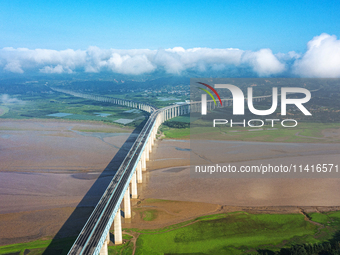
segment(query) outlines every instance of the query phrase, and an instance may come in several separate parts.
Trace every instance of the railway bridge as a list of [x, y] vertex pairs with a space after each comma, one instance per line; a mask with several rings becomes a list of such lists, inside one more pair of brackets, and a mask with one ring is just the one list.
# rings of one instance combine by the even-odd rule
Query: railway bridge
[[[122, 244], [121, 208], [122, 206], [124, 218], [131, 218], [131, 203], [130, 199], [136, 199], [138, 196], [137, 183], [142, 183], [142, 172], [146, 170], [146, 163], [149, 159], [159, 126], [167, 120], [178, 116], [201, 111], [201, 102], [193, 102], [173, 105], [158, 109], [150, 104], [117, 98], [92, 95], [56, 88], [50, 88], [55, 91], [72, 95], [78, 97], [121, 105], [142, 110], [150, 113], [149, 118], [128, 153], [87, 221], [70, 250], [69, 255], [95, 254], [108, 255], [108, 244], [110, 241], [110, 235], [109, 231], [112, 225], [114, 226], [114, 244]], [[210, 110], [220, 106], [213, 103], [212, 99], [207, 102], [207, 109]], [[232, 105], [232, 99], [222, 99], [224, 107]], [[255, 100], [263, 100], [266, 96], [255, 98]]]

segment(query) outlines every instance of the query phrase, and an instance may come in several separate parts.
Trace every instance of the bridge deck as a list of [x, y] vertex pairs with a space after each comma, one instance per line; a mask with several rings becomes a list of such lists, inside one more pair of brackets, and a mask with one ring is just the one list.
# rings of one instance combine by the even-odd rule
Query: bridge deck
[[157, 112], [153, 112], [150, 116], [149, 119], [134, 143], [117, 172], [109, 184], [107, 188], [91, 215], [68, 254], [72, 255], [85, 254], [93, 254], [97, 246], [110, 219], [117, 211], [125, 191], [125, 186], [129, 183], [135, 167], [138, 162], [141, 152], [146, 142], [155, 122], [157, 116]]

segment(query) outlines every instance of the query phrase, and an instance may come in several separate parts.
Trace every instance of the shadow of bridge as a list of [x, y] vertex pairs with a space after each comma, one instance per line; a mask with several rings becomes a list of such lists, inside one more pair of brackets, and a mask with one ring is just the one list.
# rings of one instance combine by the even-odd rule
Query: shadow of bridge
[[148, 118], [144, 118], [146, 119], [137, 127], [133, 131], [125, 142], [91, 187], [72, 213], [60, 229], [42, 255], [66, 255], [72, 246], [76, 238], [82, 229], [93, 210], [96, 204], [97, 204], [108, 185], [116, 173], [119, 167], [145, 124]]

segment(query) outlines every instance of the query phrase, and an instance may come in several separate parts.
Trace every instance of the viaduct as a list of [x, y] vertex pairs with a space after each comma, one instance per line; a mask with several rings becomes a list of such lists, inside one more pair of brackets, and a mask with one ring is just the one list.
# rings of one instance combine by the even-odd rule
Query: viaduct
[[[142, 183], [142, 172], [146, 170], [146, 162], [149, 161], [149, 156], [155, 141], [158, 128], [161, 124], [169, 119], [192, 112], [201, 112], [201, 101], [168, 106], [164, 108], [158, 109], [150, 104], [123, 99], [91, 95], [62, 89], [56, 88], [50, 88], [53, 90], [62, 93], [69, 94], [73, 96], [125, 106], [142, 110], [150, 113], [149, 118], [111, 181], [68, 253], [68, 255], [99, 255], [108, 255], [108, 244], [110, 241], [110, 235], [109, 231], [112, 225], [114, 226], [114, 244], [122, 244], [121, 209], [123, 206], [123, 214], [125, 218], [131, 218], [131, 204], [130, 199], [137, 199], [137, 183]], [[220, 105], [215, 106], [212, 99], [207, 102], [207, 110], [211, 110]], [[222, 99], [223, 105], [228, 106], [232, 105], [232, 99]], [[259, 101], [271, 96], [254, 97], [254, 100]]]

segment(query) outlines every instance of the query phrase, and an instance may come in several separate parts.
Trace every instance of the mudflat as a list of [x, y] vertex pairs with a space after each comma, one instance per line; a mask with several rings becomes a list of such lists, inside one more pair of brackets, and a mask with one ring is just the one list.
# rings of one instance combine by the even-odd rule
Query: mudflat
[[340, 144], [334, 144], [268, 143], [260, 142], [214, 141], [195, 141], [194, 147], [189, 140], [164, 140], [156, 142], [154, 151], [151, 155], [149, 166], [150, 171], [148, 184], [143, 190], [141, 197], [145, 199], [151, 198], [197, 202], [212, 203], [230, 206], [340, 206], [340, 178], [259, 178], [193, 178], [190, 174], [190, 153], [195, 161], [203, 164], [216, 163], [232, 163], [237, 165], [267, 163], [274, 165], [303, 162], [311, 164], [323, 160], [340, 163]]
[[[54, 237], [58, 231], [61, 236], [74, 235], [82, 227], [119, 165], [118, 161], [124, 157], [135, 136], [130, 130], [121, 129], [114, 126], [91, 123], [65, 122], [41, 120], [0, 120], [0, 228], [5, 230], [0, 232], [0, 245], [29, 241], [45, 237]], [[270, 162], [289, 162], [294, 158], [306, 160], [329, 157], [339, 162], [340, 148], [339, 144], [313, 144], [238, 142], [214, 142], [202, 141], [191, 147], [189, 140], [157, 140], [147, 166], [148, 171], [143, 173], [143, 184], [138, 184], [139, 200], [133, 200], [133, 217], [131, 222], [124, 221], [123, 227], [144, 228], [155, 228], [162, 227], [202, 215], [221, 212], [242, 210], [252, 212], [277, 213], [298, 213], [300, 209], [314, 211], [339, 210], [340, 200], [339, 195], [340, 179], [298, 179], [256, 178], [240, 179], [220, 178], [216, 179], [206, 178], [191, 178], [189, 169], [191, 153], [197, 162], [232, 163], [239, 164], [253, 161]], [[67, 228], [61, 228], [67, 220]]]
[[0, 120], [0, 228], [7, 231], [0, 231], [0, 245], [29, 241], [48, 236], [54, 236], [78, 206], [76, 213], [79, 217], [70, 226], [70, 231], [65, 231], [65, 235], [74, 235], [89, 215], [119, 166], [118, 162], [124, 157], [136, 134], [131, 134], [132, 129], [125, 129], [114, 126], [95, 123], [63, 122], [47, 120]]

